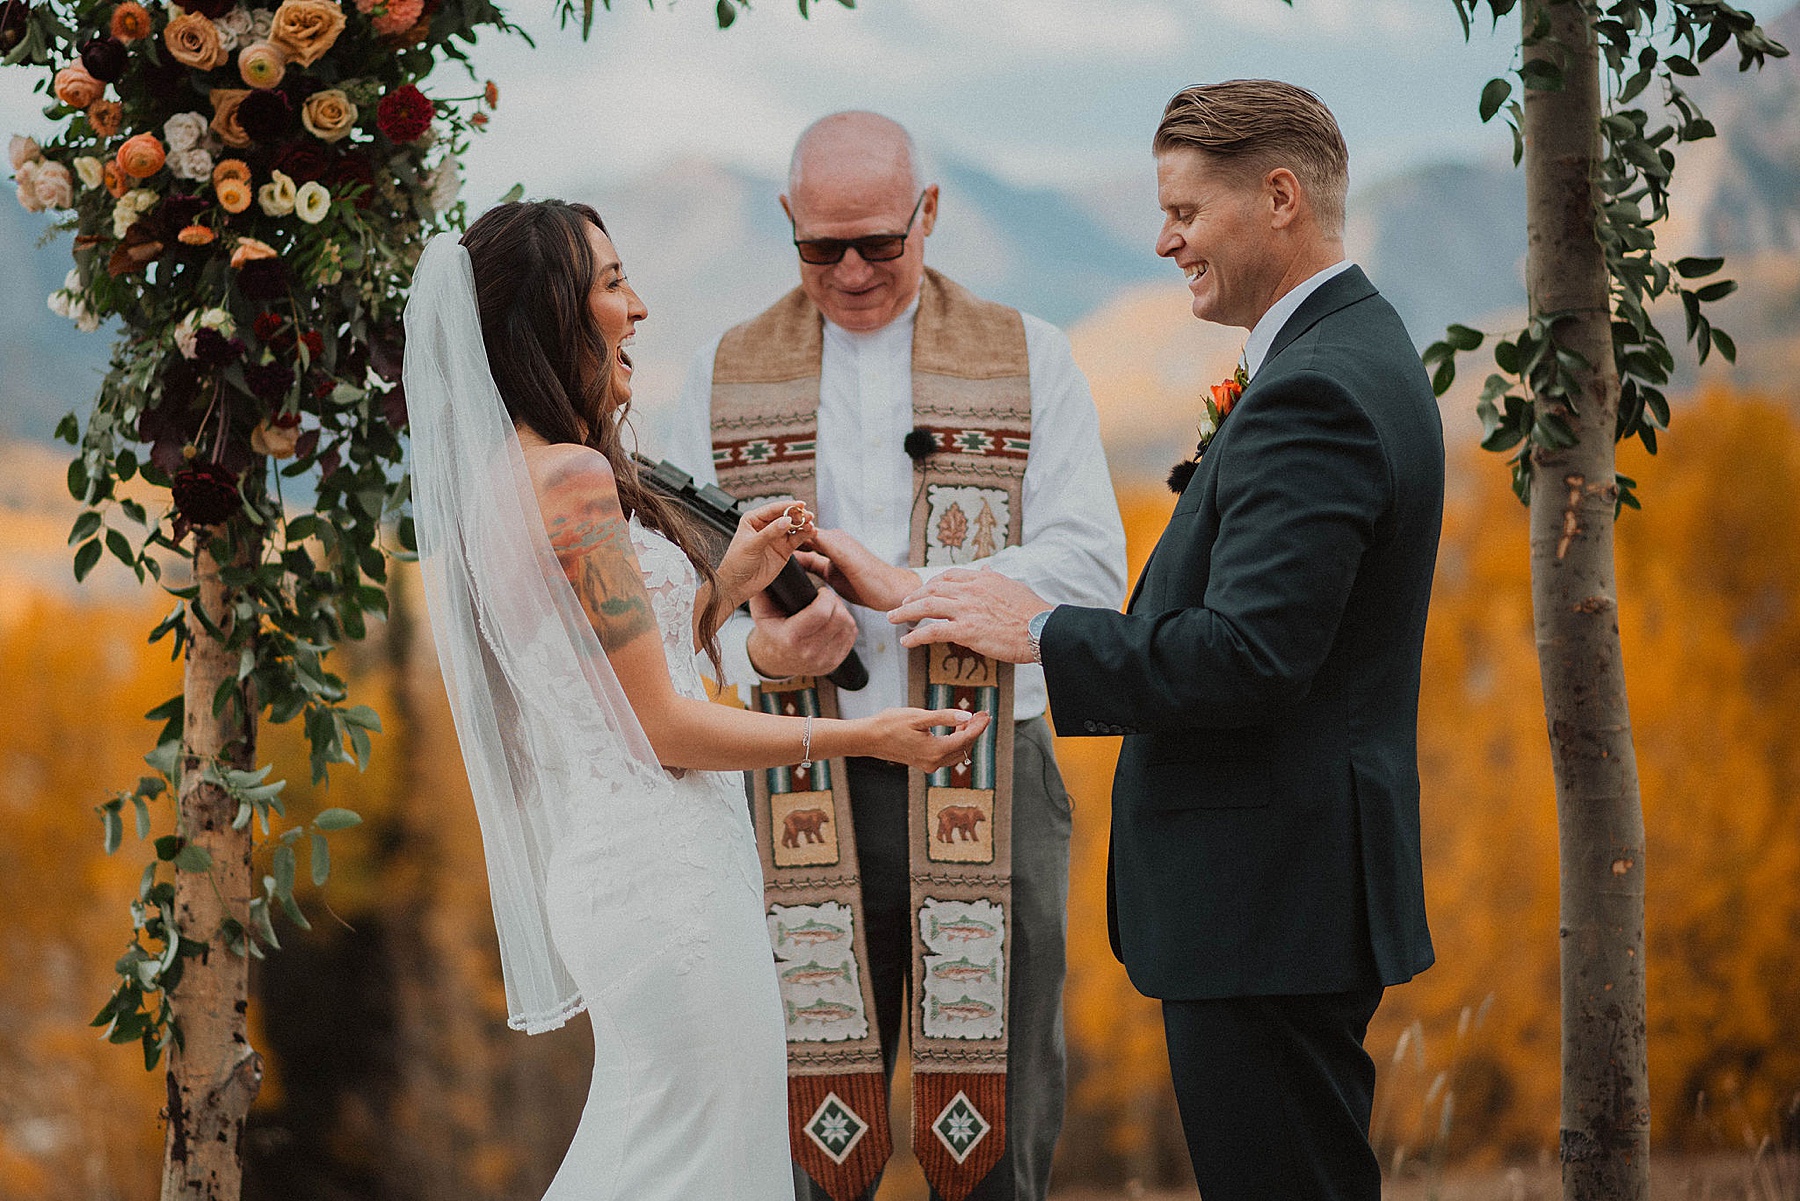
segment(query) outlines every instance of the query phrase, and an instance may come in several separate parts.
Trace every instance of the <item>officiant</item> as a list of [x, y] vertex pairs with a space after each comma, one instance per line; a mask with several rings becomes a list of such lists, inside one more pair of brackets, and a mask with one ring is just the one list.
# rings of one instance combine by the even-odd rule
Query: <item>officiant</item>
[[[669, 458], [745, 499], [792, 495], [819, 513], [818, 567], [831, 585], [808, 610], [787, 618], [761, 600], [720, 632], [728, 681], [752, 686], [751, 704], [769, 711], [865, 716], [891, 705], [924, 702], [992, 711], [995, 727], [966, 762], [929, 776], [870, 759], [752, 773], [771, 934], [789, 1026], [791, 1142], [800, 1198], [872, 1196], [888, 1152], [887, 1101], [904, 1017], [912, 1037], [913, 1145], [936, 1197], [1042, 1201], [1064, 1109], [1065, 1057], [1062, 1016], [1071, 805], [1053, 758], [1042, 670], [944, 651], [908, 654], [884, 613], [949, 566], [992, 567], [1058, 603], [1116, 608], [1125, 594], [1125, 542], [1090, 393], [1065, 336], [1047, 322], [980, 298], [925, 265], [925, 246], [938, 218], [939, 187], [925, 182], [907, 130], [876, 113], [844, 112], [822, 118], [799, 137], [781, 205], [792, 225], [800, 285], [763, 313], [726, 332], [697, 356], [680, 400]], [[824, 677], [853, 645], [871, 674], [863, 690], [837, 690]]]

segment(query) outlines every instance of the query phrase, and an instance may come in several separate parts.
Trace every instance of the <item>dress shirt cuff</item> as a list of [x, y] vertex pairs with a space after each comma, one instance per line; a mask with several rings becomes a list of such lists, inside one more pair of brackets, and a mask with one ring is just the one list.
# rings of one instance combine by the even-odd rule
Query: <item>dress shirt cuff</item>
[[722, 685], [753, 687], [763, 679], [751, 663], [747, 647], [748, 638], [755, 625], [749, 615], [739, 610], [730, 615], [718, 632], [722, 665], [727, 678]]

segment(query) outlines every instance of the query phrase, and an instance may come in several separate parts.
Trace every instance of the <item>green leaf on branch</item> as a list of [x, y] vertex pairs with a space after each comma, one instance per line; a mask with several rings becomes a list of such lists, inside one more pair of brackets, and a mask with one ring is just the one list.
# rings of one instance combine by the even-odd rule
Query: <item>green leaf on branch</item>
[[1480, 331], [1465, 325], [1453, 323], [1447, 327], [1445, 341], [1458, 352], [1472, 351], [1479, 348], [1486, 336]]
[[326, 883], [330, 873], [330, 857], [328, 841], [322, 834], [315, 831], [310, 835], [310, 873], [313, 884], [317, 887], [321, 887]]
[[1737, 351], [1734, 340], [1729, 337], [1724, 331], [1715, 327], [1711, 331], [1711, 340], [1713, 345], [1726, 360], [1727, 362], [1735, 364]]
[[90, 488], [90, 482], [84, 458], [78, 457], [71, 461], [67, 474], [67, 487], [73, 499], [85, 503], [88, 499]]
[[322, 811], [315, 817], [313, 824], [320, 830], [333, 831], [349, 828], [361, 824], [363, 818], [353, 810], [333, 806]]
[[55, 429], [53, 436], [57, 439], [64, 441], [71, 445], [76, 445], [80, 438], [80, 427], [79, 422], [75, 414], [71, 412], [62, 418]]
[[1706, 285], [1694, 292], [1701, 303], [1710, 303], [1721, 299], [1737, 290], [1738, 284], [1733, 280], [1723, 280]]
[[174, 857], [174, 865], [178, 871], [201, 873], [211, 870], [213, 862], [212, 855], [205, 847], [190, 843], [181, 847]]
[[1554, 62], [1545, 58], [1537, 58], [1524, 62], [1517, 72], [1528, 90], [1556, 91], [1562, 89], [1564, 77], [1563, 69]]
[[103, 548], [99, 538], [94, 538], [79, 547], [74, 557], [73, 570], [76, 581], [81, 583], [92, 570], [102, 555]]
[[[730, 28], [735, 21], [737, 16], [736, 9], [730, 0], [717, 0], [715, 11], [718, 26], [721, 30]], [[804, 3], [802, 7], [804, 11]]]
[[1497, 114], [1502, 106], [1511, 95], [1512, 87], [1511, 82], [1503, 78], [1496, 78], [1490, 80], [1483, 88], [1479, 103], [1479, 114], [1482, 122], [1487, 123]]
[[87, 510], [78, 516], [67, 540], [67, 545], [74, 545], [94, 536], [99, 530], [102, 524], [101, 514], [94, 510]]

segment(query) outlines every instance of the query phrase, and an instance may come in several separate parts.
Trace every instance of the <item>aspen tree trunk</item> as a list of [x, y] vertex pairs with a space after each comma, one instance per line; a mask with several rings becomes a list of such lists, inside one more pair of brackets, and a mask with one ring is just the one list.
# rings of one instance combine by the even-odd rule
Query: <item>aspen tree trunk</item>
[[[169, 1050], [167, 1076], [167, 1126], [161, 1201], [238, 1201], [242, 1183], [242, 1145], [246, 1115], [261, 1083], [261, 1061], [247, 1039], [248, 957], [226, 947], [221, 927], [228, 917], [247, 928], [252, 885], [250, 828], [232, 829], [237, 805], [223, 789], [199, 779], [207, 762], [248, 770], [254, 755], [254, 702], [246, 686], [220, 716], [213, 715], [213, 699], [222, 682], [236, 675], [239, 654], [229, 651], [190, 614], [184, 680], [185, 716], [177, 830], [185, 845], [204, 847], [213, 861], [209, 872], [176, 871], [176, 916], [181, 931], [206, 943], [204, 951], [188, 960], [171, 1000], [180, 1038]], [[199, 593], [195, 603], [221, 631], [229, 631], [231, 598], [200, 529], [195, 569]]]
[[1573, 0], [1527, 0], [1522, 14], [1527, 37], [1544, 22], [1550, 34], [1524, 49], [1526, 60], [1550, 59], [1562, 68], [1563, 87], [1525, 92], [1524, 125], [1529, 240], [1527, 282], [1532, 315], [1571, 314], [1555, 328], [1556, 343], [1586, 361], [1575, 366], [1577, 413], [1564, 413], [1580, 442], [1569, 450], [1535, 450], [1531, 502], [1531, 554], [1535, 629], [1556, 783], [1560, 854], [1562, 1061], [1561, 1164], [1565, 1201], [1646, 1201], [1649, 1195], [1649, 1110], [1644, 952], [1644, 832], [1620, 644], [1614, 567], [1615, 435], [1618, 386], [1611, 345], [1608, 272], [1595, 229], [1596, 180], [1600, 164], [1600, 71], [1595, 36], [1584, 5]]

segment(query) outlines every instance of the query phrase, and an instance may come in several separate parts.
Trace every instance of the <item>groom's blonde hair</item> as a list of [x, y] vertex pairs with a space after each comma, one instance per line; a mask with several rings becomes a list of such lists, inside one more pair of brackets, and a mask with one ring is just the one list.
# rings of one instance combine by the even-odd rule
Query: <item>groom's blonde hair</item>
[[1348, 182], [1348, 150], [1333, 115], [1316, 94], [1295, 85], [1275, 80], [1250, 79], [1191, 86], [1170, 99], [1152, 144], [1156, 155], [1177, 148], [1191, 148], [1229, 163], [1258, 180], [1280, 166], [1292, 171], [1307, 195], [1324, 231], [1335, 234], [1342, 231]]

